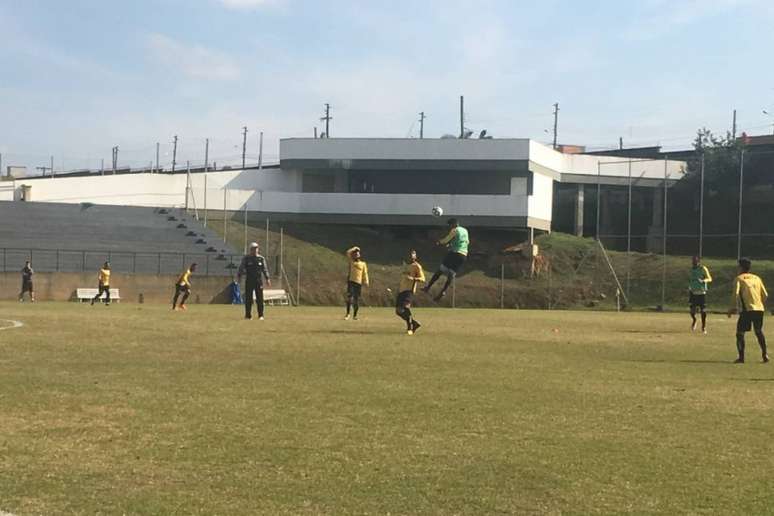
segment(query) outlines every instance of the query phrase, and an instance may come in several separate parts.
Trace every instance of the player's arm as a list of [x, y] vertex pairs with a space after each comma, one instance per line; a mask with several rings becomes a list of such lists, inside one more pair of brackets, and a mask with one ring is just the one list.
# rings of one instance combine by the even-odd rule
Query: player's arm
[[740, 287], [740, 283], [738, 275], [734, 281], [734, 283], [732, 291], [731, 304], [729, 308], [728, 312], [729, 318], [733, 314], [737, 312], [737, 308], [739, 305]]
[[243, 257], [238, 268], [237, 275], [237, 281], [241, 281], [241, 277], [245, 274], [246, 270], [246, 263], [247, 257]]
[[366, 262], [363, 265], [363, 283], [365, 286], [369, 286], [369, 282], [368, 269]]
[[264, 258], [263, 262], [263, 266], [261, 272], [261, 273], [264, 277], [267, 283], [267, 286], [271, 287], [271, 282], [270, 275], [268, 270], [268, 266], [266, 264], [266, 259]]
[[446, 236], [436, 242], [438, 246], [439, 245], [445, 245], [452, 241], [455, 236], [456, 236], [457, 230], [456, 228], [452, 228]]
[[360, 249], [358, 246], [354, 246], [350, 248], [345, 252], [345, 253], [347, 257], [351, 260], [352, 260], [352, 256], [354, 252], [359, 250]]
[[704, 283], [710, 283], [714, 280], [713, 279], [707, 267], [703, 266], [704, 277], [703, 280]]
[[761, 292], [761, 297], [762, 303], [764, 303], [765, 304], [768, 298], [768, 293], [762, 280], [761, 280], [760, 284]]

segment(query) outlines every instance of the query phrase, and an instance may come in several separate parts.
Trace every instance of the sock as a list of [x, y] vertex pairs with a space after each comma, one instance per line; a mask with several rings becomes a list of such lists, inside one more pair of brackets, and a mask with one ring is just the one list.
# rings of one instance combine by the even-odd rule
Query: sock
[[744, 360], [745, 343], [744, 334], [742, 333], [738, 333], [736, 337], [737, 337], [737, 341], [736, 343], [737, 345], [738, 355], [740, 359]]
[[445, 283], [441, 291], [441, 294], [446, 292], [453, 280], [453, 276], [449, 275], [447, 278]]
[[351, 308], [351, 304], [352, 303], [348, 302], [346, 304], [346, 315], [350, 315]]
[[706, 322], [707, 316], [706, 312], [703, 311], [701, 314], [702, 328], [703, 329], [707, 328], [706, 327]]
[[358, 314], [359, 308], [359, 303], [355, 302], [353, 305], [354, 310], [353, 312], [353, 316], [356, 318]]

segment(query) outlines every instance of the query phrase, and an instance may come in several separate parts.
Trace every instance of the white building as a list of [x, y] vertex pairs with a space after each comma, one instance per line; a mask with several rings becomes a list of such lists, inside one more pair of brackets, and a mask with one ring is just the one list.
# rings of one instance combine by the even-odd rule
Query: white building
[[[685, 163], [680, 161], [635, 160], [578, 154], [563, 154], [530, 139], [438, 139], [294, 138], [280, 141], [280, 168], [219, 171], [206, 173], [89, 175], [76, 177], [30, 178], [5, 182], [0, 189], [0, 200], [18, 200], [23, 197], [29, 201], [177, 207], [187, 205], [195, 209], [247, 211], [281, 220], [360, 224], [433, 225], [440, 223], [429, 214], [433, 206], [442, 206], [446, 215], [457, 217], [472, 226], [551, 229], [556, 185], [575, 185], [574, 206], [576, 232], [583, 233], [584, 191], [604, 186], [625, 185], [632, 176], [640, 187], [659, 191], [683, 177]], [[659, 196], [651, 196], [655, 214]]]

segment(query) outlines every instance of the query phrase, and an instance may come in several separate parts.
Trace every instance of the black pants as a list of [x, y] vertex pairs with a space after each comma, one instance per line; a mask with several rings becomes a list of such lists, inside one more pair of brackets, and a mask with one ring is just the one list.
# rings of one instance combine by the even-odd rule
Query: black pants
[[175, 293], [173, 299], [172, 307], [175, 308], [177, 305], [178, 299], [182, 293], [182, 298], [180, 301], [180, 306], [184, 306], [190, 294], [190, 287], [183, 285], [176, 285]]
[[106, 297], [105, 296], [106, 302], [106, 303], [110, 304], [110, 292], [109, 285], [99, 285], [98, 295], [97, 293], [92, 300], [92, 304], [100, 299], [103, 293], [105, 293]]
[[250, 318], [252, 315], [253, 298], [255, 294], [255, 301], [257, 305], [258, 317], [264, 317], [264, 310], [263, 287], [262, 283], [256, 282], [246, 282], [243, 295], [245, 307], [245, 317]]

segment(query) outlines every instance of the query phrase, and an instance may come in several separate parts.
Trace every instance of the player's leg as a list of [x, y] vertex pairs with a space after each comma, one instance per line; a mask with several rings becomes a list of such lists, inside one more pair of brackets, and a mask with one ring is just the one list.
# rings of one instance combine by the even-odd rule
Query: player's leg
[[110, 297], [110, 290], [109, 286], [105, 286], [104, 289], [106, 296], [105, 300], [106, 306], [110, 305], [111, 298]]
[[183, 289], [183, 295], [179, 305], [180, 309], [184, 310], [188, 307], [186, 307], [186, 302], [189, 297], [191, 292], [190, 287], [186, 286]]
[[396, 303], [396, 315], [397, 315], [406, 322], [407, 331], [412, 333], [412, 316], [410, 308], [410, 301], [408, 298], [409, 292], [401, 292], [398, 296]]
[[702, 304], [700, 308], [701, 310], [700, 314], [701, 316], [702, 332], [706, 334], [707, 333], [706, 326], [707, 319], [706, 304]]
[[255, 288], [256, 286], [251, 283], [245, 282], [244, 302], [245, 308], [245, 319], [251, 319], [252, 315], [253, 297], [255, 293]]
[[750, 331], [751, 323], [749, 317], [749, 313], [742, 311], [739, 315], [736, 332], [736, 345], [738, 353], [738, 357], [735, 363], [744, 363], [745, 357], [745, 332]]
[[430, 280], [422, 290], [425, 292], [429, 292], [432, 287], [437, 281], [443, 273], [441, 269], [443, 266], [440, 267], [433, 275]]
[[180, 286], [179, 285], [175, 285], [175, 292], [173, 296], [172, 303], [172, 310], [175, 310], [177, 306], [178, 300], [182, 290]]
[[695, 331], [697, 326], [696, 309], [697, 308], [692, 296], [691, 295], [690, 308], [690, 313], [692, 321], [691, 330], [691, 331]]
[[351, 311], [352, 306], [353, 288], [353, 283], [348, 281], [347, 285], [346, 298], [346, 311], [345, 320], [349, 319]]
[[99, 285], [97, 294], [93, 297], [91, 301], [91, 305], [92, 305], [101, 298], [102, 293], [103, 293], [102, 287], [103, 286]]
[[258, 284], [255, 289], [256, 295], [256, 301], [258, 312], [259, 319], [263, 320], [264, 316], [264, 310], [265, 308], [263, 290], [263, 284]]
[[29, 292], [30, 300], [33, 304], [35, 302], [34, 287], [33, 283], [30, 283], [29, 286]]
[[756, 317], [753, 321], [753, 328], [762, 354], [762, 358], [763, 362], [768, 362], [769, 360], [767, 352], [767, 346], [765, 337], [762, 330], [763, 324], [763, 312], [759, 313], [756, 313]]
[[357, 320], [359, 308], [359, 300], [361, 293], [361, 285], [355, 285], [353, 292], [352, 298], [353, 316], [353, 320]]

